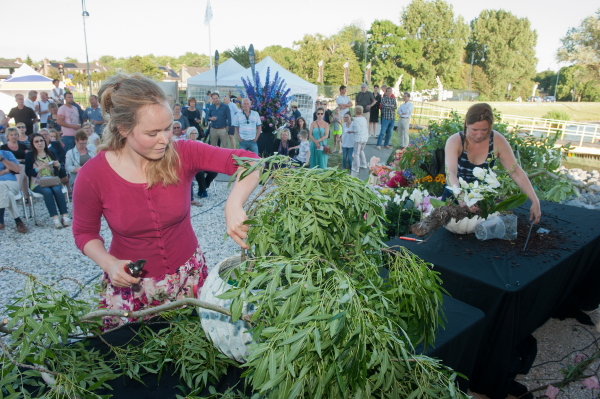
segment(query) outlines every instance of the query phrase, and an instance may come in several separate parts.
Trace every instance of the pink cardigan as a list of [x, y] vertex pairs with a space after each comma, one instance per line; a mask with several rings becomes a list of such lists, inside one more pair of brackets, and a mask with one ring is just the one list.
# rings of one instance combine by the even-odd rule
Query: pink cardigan
[[190, 193], [192, 181], [197, 172], [205, 170], [233, 175], [237, 169], [233, 161], [232, 154], [244, 157], [257, 157], [254, 153], [243, 150], [232, 150], [215, 147], [196, 141], [185, 140], [175, 142], [175, 147], [179, 154], [182, 163], [180, 184], [163, 187], [160, 183], [147, 190], [144, 185], [128, 182], [118, 175], [107, 162], [105, 152], [101, 152], [85, 164], [78, 174], [77, 182], [74, 186], [73, 215], [73, 232], [76, 246], [82, 251], [88, 242], [94, 239], [103, 240], [99, 233], [101, 224], [101, 216], [104, 216], [113, 235], [112, 241], [108, 252], [118, 259], [129, 260], [147, 259], [147, 262], [141, 277], [155, 277], [174, 272], [192, 256], [198, 245], [198, 240], [192, 228], [190, 217]]

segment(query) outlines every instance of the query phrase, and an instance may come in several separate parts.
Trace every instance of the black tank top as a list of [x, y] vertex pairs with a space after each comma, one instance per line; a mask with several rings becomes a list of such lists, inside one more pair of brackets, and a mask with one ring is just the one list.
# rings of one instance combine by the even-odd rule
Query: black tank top
[[[469, 161], [467, 153], [465, 149], [465, 137], [462, 131], [459, 134], [461, 138], [462, 148], [462, 152], [458, 159], [458, 177], [462, 177], [467, 183], [470, 183], [478, 180], [473, 174], [473, 168], [478, 167], [485, 169], [493, 167], [495, 162], [495, 158], [493, 158], [493, 147], [494, 131], [492, 130], [489, 141], [489, 148], [487, 157], [485, 162], [479, 165], [474, 165]], [[492, 158], [492, 161], [488, 163], [487, 159], [489, 159]]]

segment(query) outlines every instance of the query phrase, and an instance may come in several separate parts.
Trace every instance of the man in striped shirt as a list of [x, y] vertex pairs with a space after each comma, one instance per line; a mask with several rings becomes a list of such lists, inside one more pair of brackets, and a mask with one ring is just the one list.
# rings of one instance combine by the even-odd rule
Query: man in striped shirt
[[381, 128], [376, 146], [377, 150], [381, 150], [381, 146], [384, 139], [384, 133], [385, 135], [385, 141], [384, 146], [388, 149], [392, 148], [389, 144], [394, 123], [395, 116], [394, 116], [397, 106], [396, 99], [392, 96], [392, 87], [387, 87], [385, 91], [384, 96], [381, 100], [382, 107], [381, 112]]

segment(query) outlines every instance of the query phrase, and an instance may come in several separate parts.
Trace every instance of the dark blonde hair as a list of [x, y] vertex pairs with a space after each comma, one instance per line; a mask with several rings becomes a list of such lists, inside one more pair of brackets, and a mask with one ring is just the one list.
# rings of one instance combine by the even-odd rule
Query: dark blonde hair
[[[146, 107], [154, 105], [163, 105], [169, 108], [167, 97], [163, 90], [153, 81], [138, 73], [132, 74], [119, 73], [106, 80], [100, 89], [99, 93], [101, 108], [108, 122], [103, 132], [103, 141], [98, 151], [114, 151], [118, 153], [125, 147], [127, 136], [131, 134], [134, 128], [139, 122], [141, 111]], [[181, 166], [180, 159], [172, 141], [167, 144], [164, 156], [157, 160], [150, 160], [146, 169], [147, 189], [158, 183], [164, 185], [172, 185], [180, 182], [179, 173]]]
[[76, 131], [75, 136], [74, 136], [76, 141], [88, 140], [88, 138], [87, 133], [82, 129], [80, 129]]
[[357, 105], [356, 107], [355, 105], [354, 111], [355, 115], [362, 115], [363, 113], [363, 107], [359, 105]]

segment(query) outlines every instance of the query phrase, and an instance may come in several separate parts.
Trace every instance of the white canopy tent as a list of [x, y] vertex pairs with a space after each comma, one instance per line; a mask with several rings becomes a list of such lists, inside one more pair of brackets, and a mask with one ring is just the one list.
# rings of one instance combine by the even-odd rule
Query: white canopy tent
[[[204, 92], [204, 94], [209, 90], [213, 91], [215, 88], [215, 70], [214, 68], [192, 77], [187, 80], [188, 88], [188, 97], [192, 97], [189, 94], [190, 90], [190, 86], [199, 87], [208, 87]], [[219, 86], [221, 86], [221, 79], [233, 74], [244, 71], [246, 69], [231, 57], [222, 64], [218, 65], [217, 76]]]
[[[271, 57], [267, 56], [264, 60], [255, 65], [255, 71], [259, 74], [261, 82], [265, 83], [267, 71], [270, 67], [270, 80], [274, 80], [276, 72], [285, 80], [286, 86], [290, 91], [290, 95], [294, 95], [294, 101], [298, 103], [300, 112], [310, 124], [312, 121], [312, 114], [314, 107], [314, 102], [317, 97], [317, 86], [304, 80], [296, 75], [288, 71], [274, 61]], [[221, 75], [221, 66], [219, 67], [218, 90], [221, 94], [231, 90], [233, 94], [240, 90], [244, 90], [241, 78], [251, 79], [252, 72], [250, 68], [226, 75]], [[198, 95], [205, 94], [209, 90], [214, 91], [217, 89], [214, 85], [214, 71], [211, 70], [188, 80], [188, 97]], [[210, 85], [202, 86], [198, 86], [191, 80], [212, 71], [213, 75], [213, 80]]]
[[23, 94], [27, 99], [27, 95], [30, 90], [43, 91], [50, 91], [55, 87], [52, 83], [52, 79], [42, 75], [26, 64], [23, 64], [9, 77], [5, 80], [0, 82], [0, 92], [14, 97], [17, 94]]

